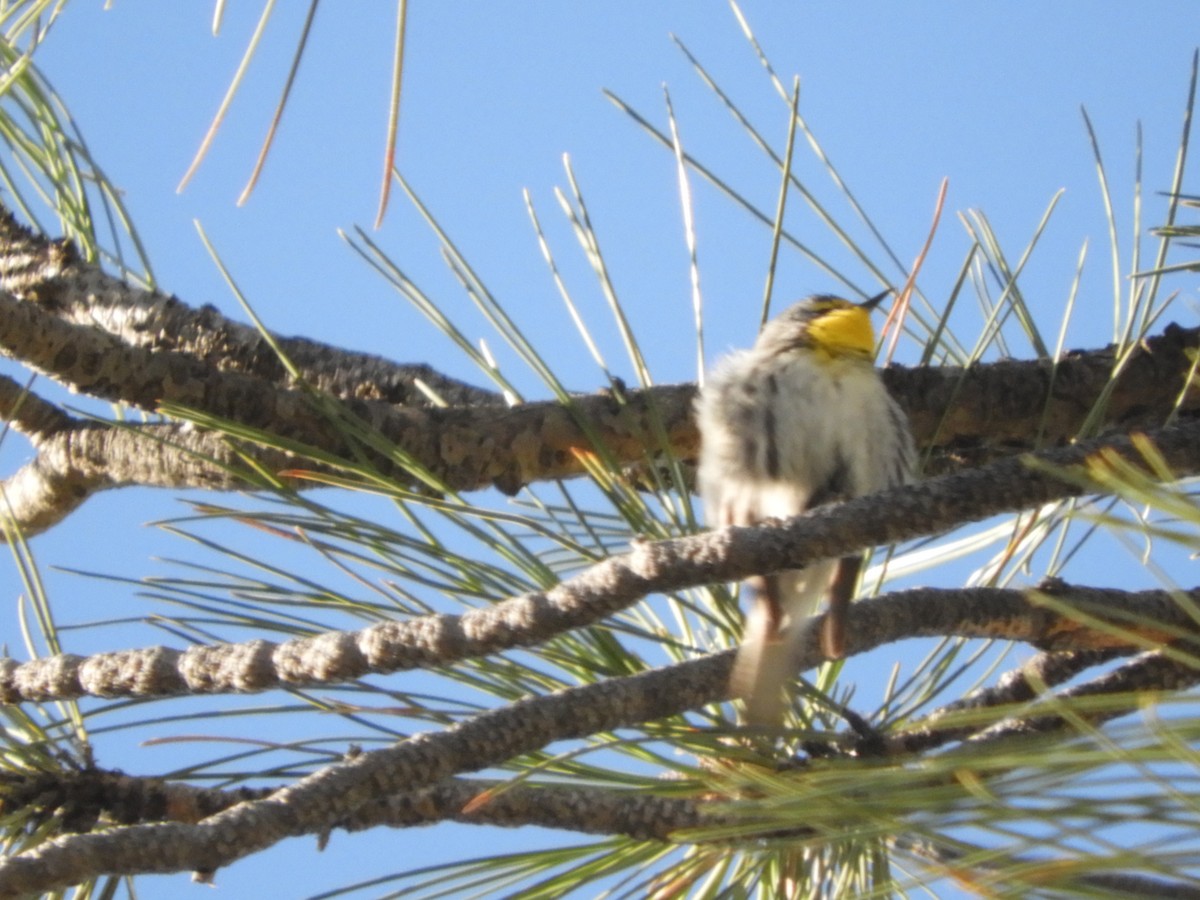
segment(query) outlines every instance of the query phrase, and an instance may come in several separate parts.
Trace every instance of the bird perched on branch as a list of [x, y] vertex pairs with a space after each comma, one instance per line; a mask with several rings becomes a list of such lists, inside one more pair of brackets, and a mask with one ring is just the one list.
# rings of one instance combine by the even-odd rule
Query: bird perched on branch
[[[855, 497], [903, 483], [911, 473], [914, 450], [908, 419], [886, 389], [873, 364], [876, 341], [869, 314], [890, 291], [860, 303], [820, 294], [795, 304], [764, 326], [752, 348], [727, 355], [711, 372], [697, 400], [697, 420], [702, 439], [697, 480], [709, 525], [753, 525], [769, 518], [794, 516], [823, 503]], [[805, 624], [827, 593], [830, 601], [821, 643], [826, 655], [835, 659], [844, 653], [844, 614], [855, 590], [862, 559], [858, 554], [838, 560], [813, 561], [803, 568], [754, 577], [747, 582], [755, 594], [732, 675], [732, 693], [745, 699], [748, 722], [777, 725], [782, 715], [785, 685], [797, 674], [797, 655]]]

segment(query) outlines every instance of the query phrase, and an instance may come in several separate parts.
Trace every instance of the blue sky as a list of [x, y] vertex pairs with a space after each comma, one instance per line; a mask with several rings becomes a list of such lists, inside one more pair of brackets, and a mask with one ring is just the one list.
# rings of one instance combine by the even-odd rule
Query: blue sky
[[[561, 156], [570, 154], [625, 309], [644, 338], [656, 382], [695, 379], [688, 270], [673, 159], [601, 94], [606, 87], [665, 128], [664, 87], [670, 92], [684, 146], [764, 210], [773, 211], [779, 175], [696, 76], [670, 35], [684, 42], [778, 149], [783, 148], [788, 116], [726, 4], [692, 2], [552, 4], [440, 2], [411, 3], [398, 165], [485, 280], [573, 389], [590, 392], [605, 384], [571, 327], [529, 227], [521, 191], [529, 190], [564, 272], [616, 373], [633, 380], [600, 293], [557, 207], [552, 191], [565, 183]], [[1012, 258], [1018, 256], [1057, 191], [1065, 191], [1021, 286], [1053, 336], [1085, 241], [1089, 257], [1068, 347], [1098, 346], [1111, 339], [1111, 265], [1102, 200], [1080, 106], [1091, 114], [1112, 187], [1123, 266], [1129, 266], [1136, 127], [1143, 126], [1144, 228], [1159, 222], [1173, 166], [1200, 17], [1190, 3], [745, 3], [743, 9], [781, 78], [802, 77], [801, 114], [905, 266], [923, 245], [941, 179], [950, 181], [946, 210], [919, 284], [935, 307], [953, 283], [968, 246], [959, 213], [983, 209]], [[36, 59], [76, 119], [94, 156], [123, 192], [162, 287], [194, 305], [206, 303], [243, 318], [194, 230], [198, 219], [259, 315], [274, 329], [435, 367], [479, 383], [479, 374], [346, 247], [336, 230], [372, 226], [380, 175], [394, 24], [391, 3], [324, 4], [264, 178], [244, 208], [234, 207], [272, 113], [300, 26], [304, 4], [281, 4], [248, 78], [198, 175], [181, 195], [175, 192], [243, 51], [259, 9], [231, 3], [221, 36], [210, 35], [210, 3], [90, 2], [69, 6]], [[692, 179], [709, 359], [754, 335], [770, 241], [768, 230], [695, 175]], [[227, 896], [246, 896], [269, 877], [284, 897], [458, 854], [457, 840], [479, 842], [481, 832], [440, 829], [408, 834], [335, 836], [330, 851], [314, 859], [309, 841], [296, 841], [218, 876]], [[191, 552], [143, 523], [183, 511], [169, 493], [136, 490], [101, 495], [33, 546], [43, 567], [68, 564], [135, 577], [163, 570], [150, 558]], [[439, 259], [436, 242], [397, 189], [382, 230], [370, 234], [476, 338], [486, 338], [507, 371], [532, 398], [546, 393], [489, 331]], [[62, 620], [79, 622], [146, 611], [127, 589], [46, 571]], [[793, 194], [787, 226], [866, 291], [879, 288]], [[846, 287], [784, 247], [777, 279], [777, 300]], [[801, 143], [793, 168], [860, 240], [869, 241], [812, 153]], [[72, 633], [78, 651], [124, 647], [147, 639], [115, 628]], [[156, 749], [121, 759], [116, 746], [98, 762], [141, 773], [165, 765]], [[1195, 289], [1187, 288], [1174, 318], [1195, 324]], [[171, 896], [179, 881], [147, 882], [147, 896]], [[0, 571], [0, 588], [13, 600], [21, 589], [14, 573]], [[488, 850], [528, 838], [488, 834]], [[963, 310], [964, 333], [979, 316]]]

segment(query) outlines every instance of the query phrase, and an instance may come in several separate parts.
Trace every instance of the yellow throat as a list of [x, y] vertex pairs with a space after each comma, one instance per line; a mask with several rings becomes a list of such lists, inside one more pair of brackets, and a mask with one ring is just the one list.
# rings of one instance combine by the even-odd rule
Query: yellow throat
[[839, 306], [824, 312], [808, 324], [807, 330], [815, 349], [834, 357], [852, 355], [872, 359], [875, 351], [875, 336], [868, 310], [854, 304], [847, 303], [844, 307]]

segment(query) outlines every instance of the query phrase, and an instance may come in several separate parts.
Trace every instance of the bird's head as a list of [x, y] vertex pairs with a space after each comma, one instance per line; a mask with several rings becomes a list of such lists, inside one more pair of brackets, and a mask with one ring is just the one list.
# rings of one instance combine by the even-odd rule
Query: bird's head
[[869, 313], [889, 294], [889, 290], [861, 303], [856, 303], [831, 295], [816, 295], [796, 303], [765, 325], [756, 342], [756, 348], [771, 353], [784, 353], [798, 349], [808, 349], [832, 357], [854, 357], [872, 359], [875, 351], [875, 335]]

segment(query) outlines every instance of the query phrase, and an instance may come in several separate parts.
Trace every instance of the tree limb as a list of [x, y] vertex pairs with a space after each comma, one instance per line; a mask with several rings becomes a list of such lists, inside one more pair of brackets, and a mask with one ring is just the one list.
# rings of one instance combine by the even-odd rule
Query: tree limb
[[[983, 744], [1062, 731], [1082, 721], [1097, 726], [1133, 711], [1145, 705], [1149, 693], [1181, 691], [1200, 682], [1200, 670], [1193, 661], [1182, 661], [1160, 650], [1141, 654], [1124, 664], [1095, 678], [1043, 699], [1021, 715], [998, 722], [970, 738], [967, 745], [977, 747]], [[1082, 708], [1070, 702], [1100, 697], [1121, 697], [1120, 704], [1105, 703], [1102, 708]], [[1071, 711], [1069, 717], [1062, 712], [1065, 703]]]
[[[25, 301], [39, 304], [67, 323], [99, 330], [124, 345], [153, 352], [177, 352], [203, 362], [209, 369], [245, 374], [282, 387], [292, 383], [276, 352], [257, 329], [228, 319], [210, 305], [192, 307], [172, 296], [125, 282], [81, 258], [69, 240], [53, 241], [21, 225], [9, 211], [0, 208], [0, 288]], [[439, 374], [426, 364], [398, 364], [377, 356], [348, 351], [308, 339], [275, 336], [277, 344], [304, 379], [315, 388], [340, 397], [381, 400], [398, 405], [429, 406], [431, 401], [418, 382], [448, 405], [502, 405], [503, 399], [497, 394]]]
[[1042, 652], [1001, 677], [995, 686], [985, 687], [935, 710], [910, 726], [892, 731], [881, 737], [884, 752], [890, 754], [909, 754], [922, 752], [977, 733], [987, 711], [1032, 700], [1045, 691], [1069, 680], [1087, 669], [1132, 652], [1132, 648], [1107, 648], [1072, 651]]
[[[450, 778], [427, 787], [376, 798], [329, 827], [355, 833], [377, 827], [406, 828], [448, 821], [502, 827], [536, 826], [591, 834], [622, 835], [645, 840], [668, 840], [673, 832], [729, 822], [730, 818], [705, 807], [705, 802], [684, 796], [670, 797], [633, 789], [460, 778]], [[24, 815], [36, 825], [57, 816], [63, 831], [81, 833], [103, 826], [173, 822], [194, 823], [246, 801], [266, 799], [282, 787], [203, 788], [153, 777], [137, 777], [97, 768], [0, 774], [0, 813], [10, 817]]]
[[[644, 596], [596, 594], [585, 583], [621, 583], [611, 577], [614, 567], [605, 563], [545, 594], [529, 594], [459, 616], [435, 615], [373, 625], [358, 631], [333, 631], [277, 644], [260, 639], [239, 643], [197, 645], [184, 651], [156, 647], [100, 653], [85, 657], [65, 653], [23, 663], [0, 657], [0, 703], [44, 702], [89, 696], [154, 698], [188, 694], [245, 693], [329, 684], [361, 677], [444, 665], [517, 647], [533, 646], [567, 630], [596, 623]], [[1059, 679], [1142, 646], [1200, 636], [1200, 630], [1179, 603], [1179, 595], [1160, 590], [1134, 592], [1073, 586], [1062, 588], [1062, 600], [1079, 612], [1127, 631], [1124, 637], [1083, 625], [1071, 615], [1047, 611], [1037, 603], [1037, 591], [988, 588], [915, 588], [857, 602], [852, 625], [863, 639], [850, 649], [849, 656], [907, 638], [951, 636], [1004, 639], [1057, 648], [1034, 661], [1054, 660], [1063, 667], [1054, 676]], [[912, 752], [964, 736], [971, 726], [943, 726], [941, 720], [966, 711], [1033, 698], [1030, 663], [1001, 684], [939, 710], [920, 728], [890, 737], [893, 752]], [[813, 667], [826, 659], [815, 646], [805, 658]], [[1183, 594], [1200, 605], [1199, 587]]]
[[333, 826], [353, 832], [381, 826], [401, 828], [452, 820], [460, 823], [508, 827], [534, 826], [598, 835], [623, 835], [642, 840], [669, 840], [674, 832], [729, 822], [731, 818], [706, 808], [705, 802], [687, 797], [662, 796], [639, 790], [602, 788], [582, 786], [516, 784], [476, 779], [450, 778], [426, 788], [375, 799]]
[[[194, 310], [174, 298], [132, 286], [79, 259], [69, 244], [34, 234], [0, 211], [0, 350], [77, 391], [150, 410], [166, 401], [312, 445], [326, 453], [346, 454], [345, 436], [292, 380], [260, 334], [223, 318], [209, 307]], [[496, 405], [494, 395], [445, 378], [425, 367], [403, 367], [310, 341], [280, 339], [308, 385], [342, 399], [349, 411], [456, 491], [493, 485], [511, 493], [531, 482], [580, 474], [579, 451], [594, 451], [589, 431], [619, 463], [642, 463], [662, 450], [684, 459], [694, 458], [699, 443], [691, 415], [694, 387], [687, 385], [572, 398], [571, 410], [557, 403], [530, 403], [509, 410]], [[1152, 427], [1172, 415], [1200, 411], [1200, 390], [1186, 383], [1200, 330], [1168, 326], [1162, 335], [1144, 341], [1123, 356], [1113, 348], [1067, 354], [1058, 361], [1001, 361], [965, 369], [892, 367], [883, 373], [888, 386], [908, 413], [918, 442], [932, 451], [927, 471], [944, 471], [1016, 451], [1063, 444], [1075, 438], [1100, 405], [1103, 411], [1093, 424], [1106, 430]], [[417, 409], [416, 380], [427, 383], [451, 405], [451, 409]], [[380, 458], [381, 470], [406, 477]], [[665, 433], [668, 447], [657, 446], [659, 433]]]
[[[216, 490], [246, 489], [248, 483], [245, 466], [232, 441], [220, 433], [195, 429], [185, 423], [106, 423], [75, 418], [41, 400], [38, 413], [45, 418], [49, 409], [56, 413], [54, 427], [30, 434], [37, 456], [0, 483], [8, 517], [27, 538], [55, 526], [91, 496], [100, 491], [132, 485], [181, 489], [201, 487]], [[299, 463], [296, 457], [270, 448], [255, 448], [253, 454], [259, 463], [277, 471]], [[299, 482], [296, 489], [314, 486], [308, 482]], [[26, 405], [34, 401], [34, 395], [26, 395]]]

